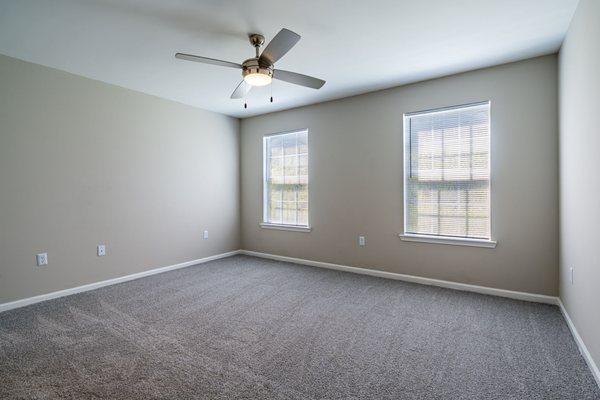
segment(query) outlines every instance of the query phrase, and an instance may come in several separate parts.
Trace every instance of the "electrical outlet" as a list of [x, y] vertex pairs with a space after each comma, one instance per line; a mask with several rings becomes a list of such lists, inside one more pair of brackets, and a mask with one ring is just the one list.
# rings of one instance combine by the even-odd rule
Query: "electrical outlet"
[[48, 257], [47, 253], [40, 253], [36, 255], [37, 263], [38, 266], [44, 266], [48, 264]]
[[573, 284], [574, 282], [574, 267], [570, 267], [570, 283]]
[[359, 236], [358, 238], [358, 242], [359, 246], [364, 246], [366, 245], [366, 241], [365, 236]]
[[208, 239], [209, 235], [209, 234], [208, 230], [204, 230], [203, 234], [203, 238], [204, 240]]
[[97, 246], [97, 255], [100, 256], [105, 256], [106, 254], [106, 248], [104, 244], [101, 244]]

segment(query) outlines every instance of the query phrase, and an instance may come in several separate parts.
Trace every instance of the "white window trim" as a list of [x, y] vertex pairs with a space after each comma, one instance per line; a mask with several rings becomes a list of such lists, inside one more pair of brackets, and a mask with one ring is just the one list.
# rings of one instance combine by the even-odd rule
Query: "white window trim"
[[[309, 182], [309, 194], [307, 222], [307, 225], [297, 225], [281, 224], [266, 222], [268, 220], [267, 216], [268, 211], [267, 198], [267, 186], [265, 183], [265, 179], [267, 172], [267, 162], [266, 151], [267, 153], [265, 138], [272, 136], [290, 134], [288, 133], [307, 132], [307, 146], [309, 146], [310, 140], [308, 133], [308, 128], [301, 128], [293, 130], [278, 132], [263, 135], [262, 154], [263, 161], [262, 170], [262, 216], [263, 214], [262, 220], [259, 224], [260, 228], [269, 229], [302, 232], [311, 232], [312, 228], [310, 224], [311, 218], [310, 195], [310, 179]], [[309, 167], [308, 172], [310, 177], [310, 148], [309, 148], [307, 157], [308, 159]]]
[[[492, 196], [491, 152], [491, 127], [492, 113], [491, 100], [477, 102], [471, 103], [407, 113], [403, 113], [403, 139], [402, 143], [403, 163], [403, 233], [398, 234], [402, 241], [449, 245], [468, 246], [472, 247], [495, 248], [497, 245], [497, 241], [492, 239], [493, 235]], [[406, 155], [407, 119], [413, 116], [428, 113], [443, 113], [470, 106], [489, 104], [489, 118], [488, 125], [490, 141], [489, 161], [488, 168], [490, 169], [489, 180], [489, 210], [490, 216], [489, 220], [490, 228], [490, 239], [467, 238], [435, 235], [429, 235], [410, 233], [406, 231], [407, 218], [406, 205], [406, 197], [407, 159]]]
[[267, 229], [281, 230], [301, 232], [311, 232], [312, 228], [312, 227], [308, 226], [280, 224], [275, 224], [262, 222], [258, 225], [262, 228]]
[[412, 234], [404, 233], [405, 234], [398, 234], [402, 241], [427, 243], [449, 245], [468, 246], [472, 247], [495, 248], [498, 241], [483, 239], [468, 238], [444, 236]]

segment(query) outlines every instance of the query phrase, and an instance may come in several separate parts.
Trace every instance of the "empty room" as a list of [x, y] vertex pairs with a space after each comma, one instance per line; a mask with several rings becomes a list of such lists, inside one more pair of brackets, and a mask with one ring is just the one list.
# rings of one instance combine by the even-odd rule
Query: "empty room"
[[600, 0], [378, 0], [373, 2], [268, 0], [0, 0], [0, 399], [463, 399], [600, 399], [600, 199]]

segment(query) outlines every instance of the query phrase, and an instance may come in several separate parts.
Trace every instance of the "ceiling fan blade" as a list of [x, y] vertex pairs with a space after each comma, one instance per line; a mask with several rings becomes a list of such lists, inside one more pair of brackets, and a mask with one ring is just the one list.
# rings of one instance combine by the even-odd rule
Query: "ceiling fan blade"
[[249, 93], [252, 88], [253, 87], [244, 80], [243, 79], [233, 92], [230, 97], [232, 99], [239, 99], [243, 98]]
[[326, 81], [313, 77], [289, 71], [275, 69], [273, 74], [273, 78], [295, 84], [315, 89], [321, 88], [326, 82]]
[[193, 55], [181, 53], [175, 53], [175, 57], [179, 59], [197, 62], [215, 65], [220, 66], [230, 67], [231, 68], [242, 69], [242, 66], [239, 64], [221, 60], [204, 57]]
[[259, 59], [259, 61], [265, 62], [272, 65], [282, 57], [302, 38], [297, 34], [283, 27], [270, 42], [263, 51]]

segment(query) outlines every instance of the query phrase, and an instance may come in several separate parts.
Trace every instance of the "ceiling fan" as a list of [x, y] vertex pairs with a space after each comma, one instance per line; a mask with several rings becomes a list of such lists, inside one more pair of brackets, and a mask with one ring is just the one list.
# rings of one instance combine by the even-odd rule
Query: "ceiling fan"
[[264, 49], [260, 54], [260, 48], [265, 42], [264, 36], [257, 34], [250, 34], [249, 39], [251, 44], [255, 49], [255, 57], [247, 59], [241, 64], [183, 53], [176, 53], [175, 57], [180, 59], [233, 68], [242, 70], [243, 79], [233, 92], [230, 97], [234, 99], [244, 98], [254, 86], [264, 86], [270, 84], [272, 79], [276, 79], [303, 86], [315, 89], [319, 89], [325, 84], [324, 80], [293, 72], [274, 68], [274, 64], [280, 59], [300, 40], [301, 36], [283, 27], [278, 33]]

